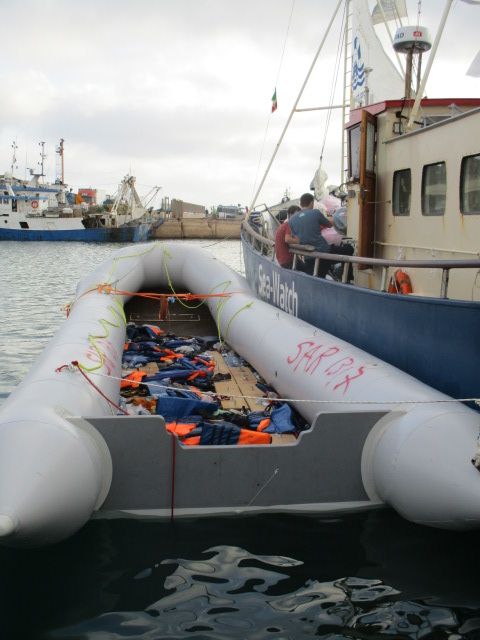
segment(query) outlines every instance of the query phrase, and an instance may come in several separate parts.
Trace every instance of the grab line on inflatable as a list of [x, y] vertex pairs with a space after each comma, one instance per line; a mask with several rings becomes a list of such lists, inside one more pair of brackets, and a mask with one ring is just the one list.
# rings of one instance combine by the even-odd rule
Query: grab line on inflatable
[[106, 396], [102, 391], [89, 377], [82, 368], [82, 367], [78, 361], [73, 361], [69, 364], [62, 365], [55, 370], [56, 373], [59, 373], [65, 370], [72, 372], [79, 371], [80, 373], [85, 379], [99, 394], [102, 397], [111, 405], [120, 412], [125, 415], [129, 415], [127, 411], [126, 411], [116, 403]]
[[[275, 397], [270, 400], [277, 402], [287, 402], [319, 404], [339, 404], [372, 405], [425, 404], [440, 404], [464, 402], [473, 402], [480, 406], [480, 398], [470, 398], [456, 399], [452, 398], [425, 400], [420, 399], [416, 400], [384, 400], [380, 401], [376, 400], [335, 400], [303, 399]], [[221, 394], [217, 394], [213, 392], [204, 391], [203, 394], [219, 397], [226, 397], [234, 399], [247, 399], [258, 400], [259, 396]], [[122, 381], [124, 378], [102, 374], [95, 371], [90, 374], [113, 380]], [[178, 387], [171, 387], [153, 382], [149, 382], [149, 386], [157, 386], [163, 389], [169, 389], [178, 390]], [[62, 365], [65, 367], [69, 365]]]

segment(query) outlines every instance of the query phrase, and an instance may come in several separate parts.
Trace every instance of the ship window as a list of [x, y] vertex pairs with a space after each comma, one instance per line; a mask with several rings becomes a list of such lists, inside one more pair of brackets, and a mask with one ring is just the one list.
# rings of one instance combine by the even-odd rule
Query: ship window
[[480, 214], [480, 154], [462, 158], [461, 170], [460, 193], [460, 209], [463, 214]]
[[400, 216], [408, 216], [410, 213], [411, 189], [411, 169], [405, 169], [403, 170], [395, 171], [393, 177], [392, 209], [393, 215]]
[[445, 161], [423, 166], [422, 185], [422, 214], [427, 216], [444, 215], [446, 202], [446, 166]]
[[353, 180], [359, 180], [360, 174], [360, 124], [348, 130], [349, 154], [349, 177]]
[[370, 172], [374, 172], [375, 148], [375, 124], [371, 122], [367, 122], [366, 152], [366, 171]]
[[21, 228], [24, 229], [28, 229], [29, 227], [28, 223], [25, 221], [20, 221], [20, 223], [19, 223]]

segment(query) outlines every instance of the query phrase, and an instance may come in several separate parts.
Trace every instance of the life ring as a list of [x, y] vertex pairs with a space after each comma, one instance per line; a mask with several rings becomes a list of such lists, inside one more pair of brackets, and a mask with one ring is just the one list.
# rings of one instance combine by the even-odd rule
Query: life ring
[[33, 200], [31, 203], [31, 207], [34, 209], [38, 208], [39, 203], [38, 202], [37, 200]]
[[392, 276], [391, 276], [388, 288], [388, 293], [399, 293], [405, 295], [411, 294], [413, 290], [410, 278], [407, 273], [399, 269], [398, 268]]

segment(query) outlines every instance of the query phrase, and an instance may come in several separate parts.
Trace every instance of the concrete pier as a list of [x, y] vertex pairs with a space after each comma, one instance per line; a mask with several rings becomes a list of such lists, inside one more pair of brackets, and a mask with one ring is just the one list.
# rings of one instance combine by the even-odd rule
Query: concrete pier
[[241, 220], [209, 218], [184, 218], [178, 219], [167, 219], [155, 232], [154, 237], [160, 239], [240, 239]]

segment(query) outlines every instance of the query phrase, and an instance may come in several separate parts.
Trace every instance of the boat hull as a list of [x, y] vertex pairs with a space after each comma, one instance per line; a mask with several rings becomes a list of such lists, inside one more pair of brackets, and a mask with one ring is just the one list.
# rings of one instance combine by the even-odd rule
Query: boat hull
[[[254, 292], [265, 301], [358, 347], [452, 397], [462, 399], [479, 397], [478, 366], [480, 359], [480, 303], [384, 293], [307, 275], [301, 272], [281, 268], [270, 259], [256, 252], [244, 238], [242, 242], [247, 281]], [[290, 292], [291, 305], [281, 295], [281, 287]]]
[[[362, 481], [361, 460], [364, 443], [372, 427], [384, 413], [366, 412], [355, 422], [348, 412], [322, 415], [320, 427], [301, 434], [296, 442], [279, 446], [226, 446], [186, 447], [177, 439], [172, 443], [161, 416], [89, 419], [90, 423], [102, 434], [111, 452], [114, 471], [111, 488], [97, 516], [124, 512], [161, 518], [200, 517], [268, 512], [312, 513], [350, 511], [382, 506], [381, 501], [372, 501], [366, 492]], [[351, 444], [341, 459], [331, 454], [347, 439]], [[76, 419], [72, 419], [73, 424], [82, 424]]]
[[139, 225], [125, 226], [116, 228], [64, 229], [18, 229], [0, 228], [0, 241], [54, 241], [77, 242], [117, 242], [121, 243], [130, 242], [143, 242], [149, 239], [153, 233], [152, 225], [148, 223], [144, 223]]

